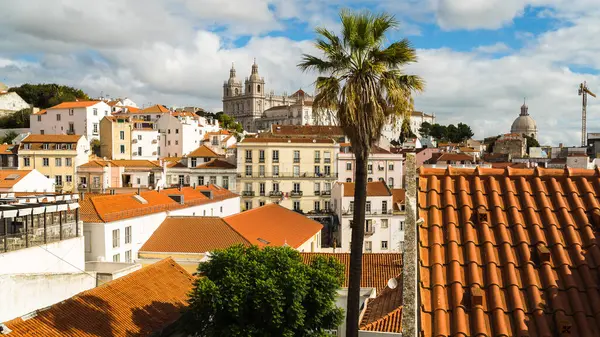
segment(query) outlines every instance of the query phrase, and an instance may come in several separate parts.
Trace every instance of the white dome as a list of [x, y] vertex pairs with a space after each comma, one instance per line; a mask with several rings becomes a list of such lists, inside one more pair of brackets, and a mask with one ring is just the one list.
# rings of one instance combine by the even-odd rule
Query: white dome
[[535, 120], [528, 114], [528, 109], [527, 105], [523, 104], [520, 115], [516, 118], [511, 127], [511, 133], [515, 133], [520, 135], [525, 134], [532, 137], [537, 139], [537, 128]]

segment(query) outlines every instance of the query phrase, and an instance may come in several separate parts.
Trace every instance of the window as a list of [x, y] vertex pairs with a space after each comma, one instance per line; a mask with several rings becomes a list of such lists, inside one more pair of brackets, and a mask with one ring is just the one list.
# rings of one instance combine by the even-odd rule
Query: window
[[252, 209], [252, 202], [250, 201], [245, 201], [245, 210], [249, 210]]
[[324, 191], [328, 192], [331, 191], [331, 183], [327, 182], [325, 182], [324, 185]]
[[178, 175], [178, 185], [184, 185], [185, 180], [185, 176], [183, 175]]
[[98, 123], [93, 123], [93, 133], [96, 134], [98, 133]]
[[59, 114], [56, 115], [56, 120], [59, 121], [61, 121], [61, 115]]
[[245, 168], [245, 175], [247, 176], [251, 176], [252, 174], [252, 165], [246, 165]]
[[319, 194], [320, 192], [320, 184], [319, 182], [315, 182], [314, 184], [314, 188], [315, 194]]
[[300, 201], [294, 201], [293, 204], [293, 210], [296, 211], [300, 211]]
[[48, 167], [49, 165], [49, 158], [43, 158], [43, 166]]
[[275, 182], [272, 185], [273, 188], [272, 189], [273, 192], [279, 192], [279, 183]]
[[388, 241], [381, 241], [381, 250], [387, 250], [388, 248]]
[[325, 164], [329, 164], [331, 161], [331, 152], [329, 151], [324, 151], [324, 162]]
[[365, 232], [368, 233], [372, 233], [373, 231], [373, 220], [371, 219], [367, 219], [365, 223]]
[[49, 145], [48, 143], [44, 143], [42, 146], [43, 151], [44, 150], [48, 150], [49, 149]]
[[320, 151], [315, 151], [314, 156], [314, 161], [315, 163], [319, 163], [320, 161]]
[[394, 186], [394, 179], [393, 177], [389, 177], [388, 180], [388, 185], [390, 188]]
[[320, 211], [321, 207], [320, 209], [320, 201], [314, 201], [314, 211]]
[[261, 196], [264, 196], [265, 194], [265, 184], [266, 183], [263, 182], [259, 183], [259, 192]]
[[320, 176], [320, 166], [314, 166], [314, 170], [315, 176]]
[[279, 150], [273, 150], [272, 153], [272, 158], [273, 162], [279, 162]]
[[296, 150], [294, 150], [293, 155], [293, 162], [295, 163], [299, 163], [300, 161], [300, 151]]
[[131, 250], [129, 250], [125, 252], [125, 262], [130, 263], [132, 262], [131, 255]]
[[293, 183], [293, 192], [300, 192], [300, 183]]
[[324, 204], [324, 211], [328, 212], [329, 210], [330, 212], [331, 206], [331, 201], [325, 201]]
[[263, 150], [259, 150], [259, 161], [260, 163], [264, 163], [265, 159], [265, 151]]
[[349, 210], [352, 214], [354, 210], [354, 201], [350, 201], [349, 206]]
[[24, 157], [23, 160], [23, 164], [25, 167], [29, 167], [30, 165], [30, 158], [28, 157]]
[[66, 174], [65, 179], [67, 183], [71, 183], [72, 181], [72, 175], [67, 175]]
[[382, 214], [387, 214], [387, 201], [382, 201]]
[[372, 164], [368, 164], [368, 173], [371, 174], [373, 173], [373, 166]]
[[259, 165], [259, 175], [260, 177], [264, 177], [265, 175], [265, 165]]
[[57, 175], [56, 177], [55, 175], [55, 184], [59, 186], [62, 186], [62, 177], [61, 175]]
[[213, 146], [217, 146], [219, 144], [219, 140], [217, 136], [213, 136], [212, 139], [212, 144]]
[[116, 248], [120, 246], [120, 229], [114, 229], [112, 232], [112, 247], [115, 248]]
[[68, 132], [73, 134], [75, 133], [74, 122], [69, 122]]
[[170, 146], [171, 145], [171, 141], [169, 141], [171, 140], [167, 141], [167, 145]]
[[55, 158], [55, 166], [59, 167], [62, 166], [62, 158]]
[[198, 176], [198, 185], [200, 186], [204, 185], [204, 177], [202, 176]]
[[175, 140], [175, 145], [178, 145], [178, 140]]
[[136, 178], [136, 184], [139, 185], [141, 184], [141, 178], [137, 177], [139, 178]]
[[325, 165], [327, 166], [324, 166], [324, 173], [326, 176], [330, 176], [331, 174], [331, 167], [329, 165]]
[[41, 122], [42, 116], [40, 115], [37, 116], [37, 121], [40, 122]]
[[245, 183], [245, 190], [243, 191], [248, 191], [246, 192], [252, 191], [252, 183]]
[[40, 130], [40, 134], [43, 135], [45, 134], [45, 131], [44, 130]]
[[217, 183], [217, 177], [215, 176], [210, 176], [210, 184], [216, 185]]
[[391, 162], [388, 166], [388, 170], [391, 171], [395, 170], [394, 169], [394, 164], [392, 163]]
[[294, 177], [299, 177], [300, 175], [300, 166], [296, 165], [294, 165], [293, 168], [293, 173]]
[[368, 252], [372, 252], [372, 242], [370, 241], [365, 241], [365, 251]]
[[175, 133], [178, 134], [179, 134], [179, 129], [175, 129]]
[[352, 182], [352, 179], [351, 178], [347, 178], [346, 181], [347, 182]]
[[368, 182], [373, 182], [373, 178], [371, 176], [369, 179], [368, 177]]
[[125, 145], [120, 145], [120, 152], [121, 154], [125, 154]]
[[222, 179], [222, 187], [226, 189], [229, 189], [229, 180], [227, 176], [223, 176]]
[[125, 226], [125, 244], [130, 244], [131, 242], [131, 226], [127, 226], [126, 228]]
[[166, 133], [171, 134], [171, 130], [170, 129], [166, 130], [169, 131]]
[[400, 230], [403, 231], [404, 230], [404, 226], [405, 222], [403, 221], [401, 221], [400, 224]]
[[[98, 115], [98, 111], [97, 108], [93, 108], [93, 115], [96, 116]], [[72, 115], [72, 108], [69, 112], [70, 115]]]
[[68, 167], [72, 166], [72, 158], [65, 158], [65, 166], [69, 166]]
[[367, 201], [366, 204], [366, 212], [369, 213], [371, 212], [371, 201]]
[[351, 169], [352, 171], [352, 163], [350, 162], [346, 162], [346, 170], [350, 171]]
[[265, 201], [261, 201], [263, 200], [259, 201], [259, 206], [261, 206], [261, 207], [265, 205]]
[[120, 131], [120, 140], [125, 140], [125, 133], [124, 131]]
[[388, 219], [382, 219], [381, 222], [381, 228], [388, 228]]
[[273, 176], [275, 176], [275, 177], [279, 176], [279, 167], [278, 165], [274, 165], [273, 168]]
[[142, 139], [142, 135], [138, 135], [137, 138], [140, 142]]
[[113, 256], [113, 262], [120, 262], [120, 254], [116, 254], [114, 255]]
[[252, 161], [252, 151], [250, 150], [246, 150], [245, 153], [245, 158], [247, 163], [251, 163]]

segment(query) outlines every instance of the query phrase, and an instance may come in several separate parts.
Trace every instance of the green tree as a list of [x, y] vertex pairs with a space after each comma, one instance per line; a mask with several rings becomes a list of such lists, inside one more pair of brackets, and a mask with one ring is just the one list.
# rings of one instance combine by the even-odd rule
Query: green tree
[[322, 57], [304, 54], [299, 66], [304, 71], [315, 70], [321, 74], [316, 81], [317, 94], [313, 100], [314, 111], [336, 111], [339, 125], [350, 140], [356, 162], [356, 177], [354, 199], [355, 206], [351, 236], [351, 249], [346, 328], [348, 337], [356, 337], [358, 333], [359, 315], [360, 282], [362, 273], [362, 256], [365, 226], [365, 211], [368, 155], [374, 144], [379, 140], [384, 124], [391, 119], [398, 118], [408, 119], [413, 108], [412, 92], [423, 90], [424, 82], [419, 76], [405, 74], [402, 69], [407, 63], [417, 62], [417, 56], [409, 41], [405, 39], [387, 44], [386, 34], [398, 26], [397, 20], [391, 15], [385, 13], [374, 15], [367, 11], [357, 13], [342, 9], [340, 16], [343, 35], [338, 36], [326, 28], [317, 28], [316, 48], [322, 53]]
[[190, 334], [200, 336], [278, 337], [283, 336], [325, 336], [324, 329], [336, 329], [342, 321], [343, 311], [335, 306], [337, 291], [343, 283], [344, 275], [344, 268], [335, 258], [318, 257], [308, 265], [303, 263], [299, 253], [288, 247], [268, 247], [261, 249], [256, 246], [246, 247], [238, 245], [226, 249], [214, 252], [209, 261], [199, 265], [198, 270], [201, 277], [196, 280], [189, 299], [189, 307], [192, 319], [187, 329]]
[[88, 100], [91, 98], [85, 93], [82, 90], [67, 86], [55, 84], [24, 84], [18, 87], [14, 87], [9, 89], [10, 92], [15, 92], [28, 103], [36, 107], [44, 109], [68, 101], [74, 101], [77, 99], [84, 100]]
[[33, 110], [29, 108], [25, 108], [14, 113], [5, 115], [0, 118], [0, 128], [4, 129], [17, 128], [30, 128], [30, 117]]
[[402, 123], [403, 124], [401, 130], [399, 141], [400, 144], [404, 143], [407, 139], [414, 138], [417, 136], [412, 132], [412, 130], [410, 127], [410, 123], [408, 119], [404, 119]]
[[459, 140], [459, 142], [462, 142], [472, 138], [474, 134], [469, 126], [463, 123], [458, 123], [457, 125]]
[[90, 141], [90, 148], [92, 153], [97, 156], [101, 156], [101, 145], [100, 140], [96, 139], [94, 139]]
[[445, 139], [449, 141], [454, 143], [458, 143], [460, 138], [459, 131], [458, 133], [458, 129], [455, 125], [451, 124], [446, 127], [446, 135]]
[[523, 134], [523, 136], [526, 140], [527, 142], [526, 151], [528, 155], [530, 152], [530, 147], [539, 147], [540, 145], [538, 141], [534, 138], [525, 134]]
[[447, 138], [447, 127], [436, 123], [431, 126], [430, 135], [432, 137], [435, 139], [440, 140], [446, 140]]
[[429, 137], [431, 134], [432, 128], [432, 124], [431, 124], [427, 122], [423, 122], [421, 125], [421, 126], [418, 131], [421, 136], [425, 138]]
[[214, 116], [219, 122], [222, 128], [223, 128], [234, 131], [238, 133], [243, 133], [243, 128], [241, 124], [237, 122], [236, 122], [234, 118], [226, 114], [225, 114], [221, 111], [222, 112], [217, 112]]
[[14, 131], [9, 131], [4, 134], [4, 135], [0, 137], [0, 144], [5, 144], [3, 143], [9, 144], [13, 143], [11, 142], [19, 135]]

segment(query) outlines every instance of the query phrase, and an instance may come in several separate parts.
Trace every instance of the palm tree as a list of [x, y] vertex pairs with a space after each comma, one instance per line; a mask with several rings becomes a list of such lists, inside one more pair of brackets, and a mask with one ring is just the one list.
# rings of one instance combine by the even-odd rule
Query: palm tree
[[317, 94], [312, 104], [315, 111], [336, 110], [339, 125], [350, 140], [356, 161], [356, 171], [353, 221], [351, 239], [351, 251], [346, 328], [348, 337], [356, 337], [358, 333], [359, 303], [364, 233], [368, 156], [373, 145], [379, 140], [383, 126], [388, 122], [395, 122], [396, 118], [408, 119], [412, 110], [412, 92], [423, 90], [424, 82], [420, 77], [403, 73], [402, 66], [416, 61], [416, 53], [407, 39], [386, 44], [386, 33], [399, 25], [392, 15], [384, 14], [374, 15], [367, 11], [357, 13], [342, 9], [340, 15], [342, 26], [342, 35], [338, 36], [324, 28], [317, 28], [316, 48], [323, 53], [323, 58], [304, 54], [301, 62], [298, 66], [304, 71], [313, 70], [321, 74], [316, 81]]

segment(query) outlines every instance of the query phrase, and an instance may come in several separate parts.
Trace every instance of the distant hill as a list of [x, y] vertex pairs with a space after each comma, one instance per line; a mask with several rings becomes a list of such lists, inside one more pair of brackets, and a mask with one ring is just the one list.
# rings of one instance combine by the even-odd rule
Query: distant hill
[[28, 103], [33, 105], [34, 107], [38, 107], [42, 109], [48, 108], [66, 101], [75, 101], [76, 99], [85, 100], [89, 100], [90, 98], [86, 93], [79, 89], [67, 86], [55, 84], [24, 84], [18, 87], [13, 87], [9, 89], [9, 92], [15, 92]]

